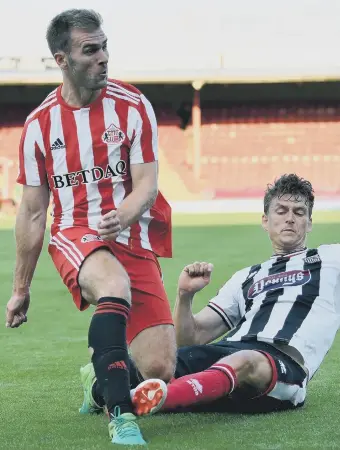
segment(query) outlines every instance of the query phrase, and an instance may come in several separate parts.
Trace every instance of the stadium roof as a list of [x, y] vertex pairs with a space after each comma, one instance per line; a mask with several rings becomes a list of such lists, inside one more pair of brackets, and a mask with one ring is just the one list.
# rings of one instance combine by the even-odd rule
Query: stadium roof
[[[282, 2], [275, 0], [209, 0], [174, 0], [164, 8], [160, 8], [158, 0], [128, 0], [130, 2], [98, 0], [93, 5], [93, 0], [60, 0], [43, 9], [40, 0], [18, 0], [14, 2], [6, 2], [1, 7], [2, 22], [0, 29], [0, 56], [5, 57], [0, 62], [0, 83], [60, 83], [60, 75], [49, 62], [49, 52], [45, 38], [46, 27], [52, 17], [63, 9], [73, 7], [95, 7], [104, 18], [103, 28], [109, 39], [111, 76], [134, 82], [190, 82], [194, 80], [229, 83], [235, 82], [310, 81], [340, 79], [340, 59], [338, 55], [340, 0], [286, 0]], [[12, 21], [11, 17], [15, 17], [15, 28]]]
[[[143, 70], [125, 70], [120, 68], [112, 69], [109, 74], [110, 78], [121, 79], [133, 83], [194, 83], [195, 85], [215, 83], [254, 83], [279, 82], [283, 81], [288, 82], [317, 81], [336, 80], [340, 79], [340, 68], [330, 68], [326, 70], [319, 67], [315, 67], [312, 73], [303, 67], [299, 68], [295, 67], [291, 69], [287, 68], [280, 68], [276, 69], [272, 67], [254, 68], [243, 68], [229, 67], [231, 68], [211, 69], [183, 69]], [[62, 81], [60, 69], [42, 68], [37, 70], [23, 69], [19, 68], [17, 69], [0, 70], [0, 84], [5, 85], [30, 84], [58, 84]]]

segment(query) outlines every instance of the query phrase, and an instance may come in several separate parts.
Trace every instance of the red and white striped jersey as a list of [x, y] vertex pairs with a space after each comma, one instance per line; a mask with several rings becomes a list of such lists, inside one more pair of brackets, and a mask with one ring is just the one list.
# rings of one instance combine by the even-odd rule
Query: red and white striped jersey
[[[85, 226], [97, 231], [97, 223], [102, 215], [118, 207], [132, 190], [130, 165], [152, 162], [158, 159], [157, 123], [152, 106], [143, 94], [131, 85], [115, 80], [109, 80], [106, 87], [95, 101], [87, 107], [75, 108], [68, 105], [61, 96], [61, 86], [49, 94], [42, 104], [29, 115], [26, 121], [21, 138], [20, 147], [18, 183], [33, 186], [39, 186], [47, 182], [51, 191], [53, 204], [53, 222], [51, 231], [52, 235], [59, 231], [70, 227]], [[125, 229], [116, 240], [132, 248], [142, 248], [153, 251], [159, 256], [171, 257], [171, 208], [160, 192], [153, 207], [145, 212], [138, 222]]]

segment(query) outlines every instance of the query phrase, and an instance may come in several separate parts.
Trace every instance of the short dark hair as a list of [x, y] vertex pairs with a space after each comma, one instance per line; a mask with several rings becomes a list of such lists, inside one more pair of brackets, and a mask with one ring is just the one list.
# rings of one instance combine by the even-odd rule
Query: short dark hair
[[309, 210], [309, 216], [311, 216], [314, 204], [314, 191], [311, 183], [295, 174], [283, 174], [279, 179], [275, 180], [274, 184], [269, 184], [265, 193], [264, 200], [264, 213], [267, 214], [270, 206], [271, 201], [275, 198], [280, 198], [285, 195], [290, 195], [297, 201], [303, 196], [306, 200], [306, 204]]
[[70, 33], [73, 28], [76, 28], [91, 31], [98, 29], [102, 23], [102, 18], [99, 13], [92, 10], [82, 9], [71, 9], [63, 12], [54, 17], [50, 23], [47, 30], [46, 37], [50, 51], [51, 51], [52, 55], [59, 51], [69, 52], [70, 50], [69, 43]]

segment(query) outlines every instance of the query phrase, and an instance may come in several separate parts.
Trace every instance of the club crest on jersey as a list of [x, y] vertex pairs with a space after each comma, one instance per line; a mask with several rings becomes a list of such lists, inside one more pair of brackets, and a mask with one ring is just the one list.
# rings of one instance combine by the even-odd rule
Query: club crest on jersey
[[248, 298], [251, 299], [255, 298], [256, 296], [265, 292], [287, 287], [304, 285], [310, 281], [311, 275], [309, 270], [294, 270], [290, 271], [284, 272], [268, 276], [252, 284], [248, 291]]
[[121, 130], [113, 124], [111, 124], [104, 132], [102, 136], [102, 141], [107, 144], [113, 144], [117, 145], [122, 143], [125, 139], [125, 135], [122, 130]]

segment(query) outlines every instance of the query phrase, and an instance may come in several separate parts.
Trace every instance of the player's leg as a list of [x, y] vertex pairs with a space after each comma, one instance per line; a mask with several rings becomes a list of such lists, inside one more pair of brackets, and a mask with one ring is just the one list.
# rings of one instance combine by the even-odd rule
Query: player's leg
[[[188, 380], [192, 384], [192, 377], [197, 374], [208, 369], [224, 357], [238, 351], [232, 345], [228, 346], [200, 345], [182, 347], [178, 349], [176, 369], [174, 376], [175, 377], [167, 388], [159, 380], [155, 379], [147, 380], [139, 384], [137, 388], [132, 391], [132, 397], [137, 415], [151, 414], [158, 411], [162, 406], [166, 398], [167, 390], [175, 383], [179, 380]], [[194, 389], [200, 389], [200, 385], [194, 386], [195, 382], [193, 382]]]
[[[127, 327], [127, 339], [129, 344], [132, 359], [129, 363], [131, 388], [136, 387], [144, 378], [159, 378], [167, 382], [173, 377], [176, 361], [176, 347], [174, 329], [172, 323], [172, 317], [169, 304], [162, 281], [160, 268], [156, 257], [150, 252], [144, 251], [143, 256], [137, 255], [124, 246], [116, 244], [111, 246], [112, 250], [127, 271], [131, 280], [132, 290], [132, 304]], [[93, 370], [90, 363], [82, 369], [82, 382], [85, 391], [91, 390], [90, 401], [86, 401], [86, 407], [81, 409], [82, 413], [98, 411], [96, 404], [100, 407], [104, 403], [99, 386], [93, 377]]]
[[121, 443], [144, 443], [132, 412], [129, 384], [129, 375], [127, 370], [128, 358], [126, 339], [126, 324], [130, 306], [131, 296], [129, 278], [125, 270], [108, 249], [106, 244], [97, 240], [82, 240], [81, 236], [85, 233], [89, 234], [89, 230], [67, 229], [52, 238], [49, 249], [54, 262], [63, 279], [73, 296], [75, 302], [79, 309], [85, 309], [90, 303], [97, 306], [89, 328], [89, 345], [93, 350], [92, 359], [95, 373], [98, 379], [102, 394], [108, 407], [111, 420], [109, 429], [112, 436], [112, 442]]
[[[135, 391], [135, 396], [133, 400], [137, 413], [142, 414], [158, 411], [163, 404], [162, 411], [168, 411], [191, 407], [197, 411], [197, 405], [202, 405], [201, 411], [208, 404], [216, 406], [218, 410], [264, 412], [295, 408], [303, 405], [306, 393], [307, 376], [303, 368], [289, 357], [273, 347], [261, 343], [257, 344], [250, 344], [249, 347], [260, 347], [255, 350], [250, 349], [234, 351], [230, 348], [231, 354], [220, 359], [206, 370], [179, 378], [173, 382], [165, 389], [160, 385], [155, 389], [155, 379], [149, 389], [146, 382], [142, 383]], [[141, 401], [141, 397], [150, 398], [150, 402]], [[235, 390], [234, 395], [228, 395]], [[227, 397], [229, 402], [224, 402]]]
[[128, 366], [129, 362], [126, 338], [126, 324], [129, 312], [131, 301], [130, 283], [126, 271], [112, 254], [105, 249], [100, 249], [87, 257], [80, 270], [78, 280], [83, 298], [89, 303], [96, 305], [96, 309], [91, 321], [89, 332], [89, 348], [93, 349], [92, 361], [98, 384], [105, 402], [110, 420], [109, 429], [113, 444], [145, 444], [138, 427], [135, 422], [130, 396], [130, 388]]
[[[273, 373], [272, 366], [267, 356], [262, 353], [252, 350], [241, 350], [222, 358], [205, 370], [184, 376], [173, 381], [167, 388], [167, 392], [160, 386], [155, 390], [155, 380], [151, 380], [153, 384], [149, 387], [146, 381], [137, 387], [133, 399], [137, 414], [144, 414], [156, 411], [160, 409], [155, 403], [153, 396], [157, 393], [157, 398], [162, 398], [163, 402], [162, 411], [171, 411], [196, 405], [206, 403], [210, 403], [218, 399], [229, 395], [237, 388], [241, 388], [245, 386], [251, 386], [264, 395], [271, 386], [274, 378]], [[145, 398], [151, 399], [146, 403]], [[162, 395], [158, 391], [163, 390]]]
[[[196, 345], [179, 348], [177, 354], [176, 367], [174, 377], [176, 379], [184, 376], [190, 374], [203, 371], [207, 369], [213, 364], [218, 361], [223, 357], [237, 351], [232, 345], [226, 346], [204, 345]], [[131, 374], [134, 380], [130, 379], [131, 391], [131, 395], [133, 396], [137, 386], [141, 387], [144, 380], [134, 364], [132, 360], [130, 363], [133, 367]], [[104, 400], [101, 398], [101, 394], [96, 390], [97, 383], [96, 381], [90, 385], [90, 389], [93, 385], [93, 398], [101, 404], [104, 404]], [[159, 382], [158, 386], [164, 390], [164, 384]], [[91, 371], [92, 364], [86, 366]], [[155, 396], [157, 393], [157, 389], [153, 388]], [[162, 400], [163, 394], [158, 400]], [[159, 409], [159, 403], [156, 408]], [[161, 381], [155, 379], [156, 382]], [[93, 369], [92, 372], [94, 374]]]
[[130, 344], [130, 354], [143, 379], [158, 378], [168, 383], [173, 376], [176, 363], [176, 339], [169, 302], [163, 284], [161, 270], [157, 258], [149, 251], [148, 257], [144, 259], [143, 264], [136, 258], [129, 259], [126, 264], [127, 270], [131, 278], [132, 294], [132, 306], [128, 324], [127, 337]]
[[[132, 350], [133, 360], [130, 357], [129, 361], [130, 387], [132, 391], [145, 379], [156, 378], [166, 382], [170, 381], [174, 373], [176, 358], [176, 347], [175, 338], [172, 325], [159, 325], [147, 329], [138, 334], [130, 346], [136, 350]], [[80, 369], [81, 381], [84, 391], [84, 399], [83, 404], [79, 411], [83, 414], [96, 414], [102, 412], [105, 405], [105, 401], [102, 395], [102, 391], [95, 376], [93, 365], [94, 364], [90, 363]], [[140, 371], [137, 367], [141, 367]]]
[[175, 370], [176, 358], [176, 345], [173, 325], [157, 325], [141, 331], [132, 342], [130, 346], [131, 356], [143, 379], [156, 378], [169, 382], [173, 376]]

